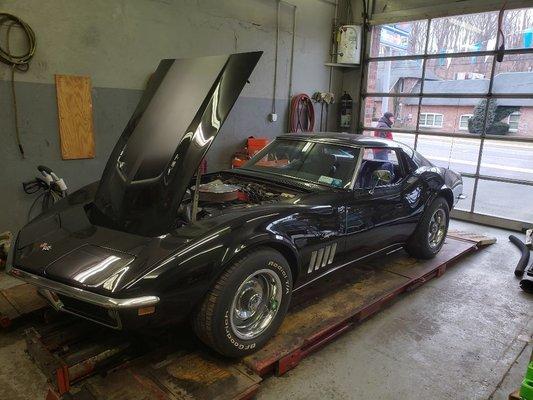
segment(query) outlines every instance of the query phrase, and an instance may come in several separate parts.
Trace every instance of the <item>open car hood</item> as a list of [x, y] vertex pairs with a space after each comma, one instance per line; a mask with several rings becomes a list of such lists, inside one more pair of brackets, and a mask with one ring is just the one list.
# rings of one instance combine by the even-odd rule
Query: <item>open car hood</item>
[[168, 232], [174, 227], [178, 208], [192, 178], [219, 131], [261, 56], [262, 51], [229, 55], [176, 60], [163, 60], [151, 78], [147, 88], [109, 158], [101, 179], [94, 202], [99, 214], [105, 218], [113, 228], [140, 235], [155, 236]]

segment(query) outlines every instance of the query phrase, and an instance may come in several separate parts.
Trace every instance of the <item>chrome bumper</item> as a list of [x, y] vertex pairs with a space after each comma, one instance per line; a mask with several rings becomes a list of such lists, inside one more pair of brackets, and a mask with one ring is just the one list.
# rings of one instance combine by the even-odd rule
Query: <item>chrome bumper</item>
[[44, 289], [99, 306], [104, 308], [117, 310], [144, 307], [154, 305], [159, 302], [159, 297], [155, 296], [144, 296], [132, 298], [114, 298], [98, 294], [74, 287], [69, 286], [40, 276], [29, 273], [13, 267], [6, 271], [12, 276], [31, 284], [41, 289]]

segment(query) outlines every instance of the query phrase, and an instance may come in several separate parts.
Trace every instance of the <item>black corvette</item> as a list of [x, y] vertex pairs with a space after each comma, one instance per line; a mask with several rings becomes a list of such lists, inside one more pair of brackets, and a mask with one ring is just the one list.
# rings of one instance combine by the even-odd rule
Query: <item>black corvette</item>
[[25, 226], [18, 234], [8, 273], [35, 285], [55, 308], [116, 329], [150, 327], [190, 318], [198, 337], [221, 354], [229, 356], [241, 356], [262, 347], [280, 326], [290, 302], [292, 293], [331, 272], [362, 259], [404, 247], [413, 257], [432, 258], [442, 247], [447, 230], [450, 210], [462, 193], [462, 178], [452, 171], [435, 166], [409, 147], [392, 141], [347, 134], [289, 134], [278, 137], [241, 168], [193, 176], [256, 65], [261, 53], [246, 53], [220, 57], [162, 61], [112, 153], [100, 181], [76, 191]]

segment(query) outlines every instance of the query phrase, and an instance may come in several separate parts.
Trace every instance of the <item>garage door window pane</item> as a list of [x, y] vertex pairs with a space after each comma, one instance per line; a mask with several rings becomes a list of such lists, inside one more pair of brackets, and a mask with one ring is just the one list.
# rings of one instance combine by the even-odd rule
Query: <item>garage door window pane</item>
[[[379, 120], [385, 112], [392, 112], [395, 117], [395, 121], [393, 128], [400, 128], [415, 129], [416, 125], [416, 120], [418, 112], [418, 99], [413, 98], [393, 97], [366, 97], [364, 105], [364, 127], [377, 127]], [[416, 103], [412, 101], [416, 99]]]
[[444, 56], [441, 58], [427, 60], [426, 67], [426, 72], [424, 84], [424, 93], [451, 93], [486, 94], [488, 90], [491, 73], [493, 56], [463, 57], [445, 58]]
[[372, 32], [370, 55], [372, 57], [398, 55], [408, 55], [421, 54], [424, 52], [428, 20], [415, 21], [380, 25], [373, 27]]
[[455, 138], [435, 136], [430, 136], [422, 134], [418, 136], [417, 150], [425, 157], [434, 164], [441, 167], [450, 168], [456, 172], [467, 173], [475, 173], [479, 151], [480, 140], [476, 139], [460, 138]]
[[[533, 137], [533, 98], [498, 98], [489, 100], [487, 135], [494, 135], [508, 137]], [[480, 110], [479, 117], [484, 116], [484, 110]], [[533, 94], [533, 81], [532, 79], [531, 93]], [[523, 86], [526, 86], [525, 81]]]
[[[483, 180], [479, 179], [474, 210], [477, 213], [490, 215], [504, 218], [514, 220], [524, 221], [529, 223], [533, 223], [533, 213], [529, 205], [533, 204], [533, 187], [518, 184]], [[513, 202], [509, 199], [519, 200], [519, 202]]]
[[422, 73], [422, 60], [395, 60], [389, 61], [369, 62], [368, 66], [367, 93], [379, 92], [380, 93], [420, 93], [420, 81]]
[[497, 26], [498, 12], [491, 12], [462, 15], [433, 19], [431, 22], [428, 49], [428, 53], [452, 53], [491, 50], [495, 50]]
[[533, 48], [533, 8], [526, 8], [524, 9], [508, 10], [504, 11], [503, 29], [505, 37], [505, 45], [506, 49], [527, 48]]
[[[501, 140], [485, 140], [480, 168], [480, 173], [484, 175], [514, 179], [524, 180], [533, 182], [533, 143], [529, 143], [513, 142]], [[529, 190], [533, 191], [533, 187], [529, 187]]]
[[497, 94], [504, 93], [504, 94], [523, 93], [533, 93], [533, 54], [506, 54], [502, 62], [500, 63], [496, 63], [494, 80], [493, 85], [493, 92]]
[[479, 136], [483, 131], [483, 118], [484, 106], [483, 99], [477, 98], [435, 98], [430, 97], [423, 98], [420, 119], [420, 129], [451, 133], [471, 133]]

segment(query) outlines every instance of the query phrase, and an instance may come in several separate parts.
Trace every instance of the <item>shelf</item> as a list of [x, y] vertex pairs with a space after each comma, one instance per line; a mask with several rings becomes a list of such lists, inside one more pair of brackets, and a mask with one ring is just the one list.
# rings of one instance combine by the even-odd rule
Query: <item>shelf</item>
[[360, 66], [360, 64], [352, 64], [334, 63], [325, 63], [324, 65], [329, 67], [333, 67], [350, 68], [359, 68]]

